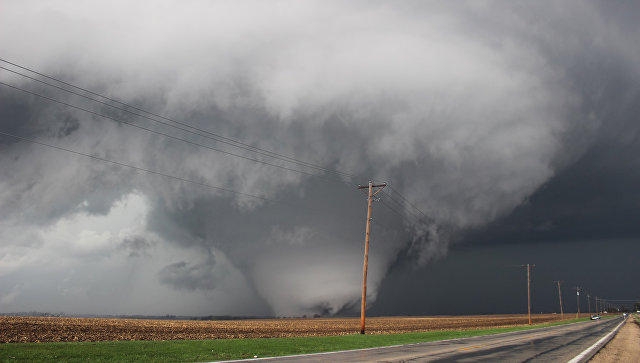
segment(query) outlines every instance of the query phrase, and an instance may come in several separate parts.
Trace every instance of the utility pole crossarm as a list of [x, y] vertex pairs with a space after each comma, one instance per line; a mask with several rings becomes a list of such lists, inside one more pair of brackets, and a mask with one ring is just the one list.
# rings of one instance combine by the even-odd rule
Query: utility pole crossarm
[[[388, 185], [387, 184], [385, 181], [385, 183], [379, 184], [372, 184], [371, 187], [376, 188], [383, 188]], [[357, 188], [360, 189], [368, 189], [369, 187], [368, 185], [362, 186], [363, 185], [358, 185]], [[376, 193], [380, 191], [380, 190], [376, 192]]]

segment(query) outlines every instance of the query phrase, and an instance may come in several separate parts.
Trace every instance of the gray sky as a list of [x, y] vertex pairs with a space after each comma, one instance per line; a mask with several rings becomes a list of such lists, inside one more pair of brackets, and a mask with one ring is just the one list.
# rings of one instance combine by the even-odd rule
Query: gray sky
[[[0, 14], [0, 57], [136, 106], [257, 147], [352, 175], [341, 180], [304, 166], [287, 164], [164, 126], [37, 83], [0, 69], [1, 81], [140, 126], [214, 148], [304, 171], [297, 173], [212, 151], [61, 105], [0, 85], [0, 131], [277, 202], [209, 189], [92, 160], [6, 136], [0, 136], [0, 312], [37, 311], [97, 314], [261, 315], [283, 316], [345, 312], [359, 300], [366, 198], [353, 186], [370, 180], [387, 181], [428, 217], [418, 224], [386, 195], [376, 204], [369, 275], [371, 311], [380, 314], [432, 314], [470, 311], [461, 301], [468, 280], [451, 277], [485, 270], [486, 278], [473, 284], [499, 294], [511, 284], [501, 267], [533, 262], [544, 278], [566, 280], [612, 296], [638, 297], [638, 291], [623, 284], [605, 292], [607, 280], [589, 279], [573, 271], [595, 269], [611, 278], [633, 271], [631, 260], [617, 261], [613, 251], [632, 248], [640, 236], [637, 224], [638, 185], [640, 40], [637, 4], [594, 2], [298, 2], [294, 1], [39, 2], [6, 1]], [[516, 296], [476, 307], [473, 312], [518, 312], [522, 301]], [[606, 263], [589, 266], [580, 263], [596, 249], [612, 252]], [[565, 249], [581, 245], [573, 259], [557, 260], [550, 257], [555, 248]], [[553, 309], [546, 281], [540, 279], [540, 309]], [[419, 293], [422, 282], [441, 293]], [[447, 288], [431, 282], [451, 280]]]

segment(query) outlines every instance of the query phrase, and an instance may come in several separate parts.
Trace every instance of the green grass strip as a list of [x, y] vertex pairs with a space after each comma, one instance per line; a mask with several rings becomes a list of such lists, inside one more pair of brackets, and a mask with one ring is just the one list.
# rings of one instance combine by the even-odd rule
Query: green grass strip
[[450, 331], [452, 330], [395, 334], [381, 334], [363, 335], [357, 334], [338, 336], [279, 338], [234, 339], [165, 341], [125, 341], [91, 342], [35, 343], [8, 343], [0, 344], [0, 361], [6, 362], [27, 361], [31, 362], [36, 361], [95, 362], [110, 361], [184, 362], [211, 361], [287, 355], [367, 348], [415, 343], [476, 336], [524, 330], [571, 323], [588, 319], [582, 318], [549, 323], [502, 328]]

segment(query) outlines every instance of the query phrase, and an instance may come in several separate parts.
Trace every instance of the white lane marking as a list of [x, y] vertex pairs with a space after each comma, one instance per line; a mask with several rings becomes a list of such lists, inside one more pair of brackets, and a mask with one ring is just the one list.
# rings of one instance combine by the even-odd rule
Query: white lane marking
[[591, 346], [573, 358], [567, 363], [577, 363], [582, 361], [586, 357], [590, 354], [594, 352], [594, 350], [602, 348], [599, 346], [616, 333], [620, 326], [626, 322], [626, 319], [622, 319], [624, 320], [619, 324], [610, 332], [604, 336]]

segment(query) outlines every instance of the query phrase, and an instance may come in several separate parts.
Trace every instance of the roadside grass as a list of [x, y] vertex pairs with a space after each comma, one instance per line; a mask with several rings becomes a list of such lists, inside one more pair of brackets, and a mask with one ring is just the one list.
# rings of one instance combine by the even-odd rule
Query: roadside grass
[[394, 334], [366, 335], [355, 334], [336, 336], [277, 338], [159, 341], [122, 341], [88, 342], [38, 343], [8, 343], [0, 344], [0, 360], [4, 362], [27, 361], [64, 361], [68, 362], [105, 361], [188, 362], [224, 360], [287, 355], [358, 349], [416, 343], [468, 337], [525, 330], [584, 321], [588, 319], [580, 318], [533, 325], [489, 329], [453, 330]]

